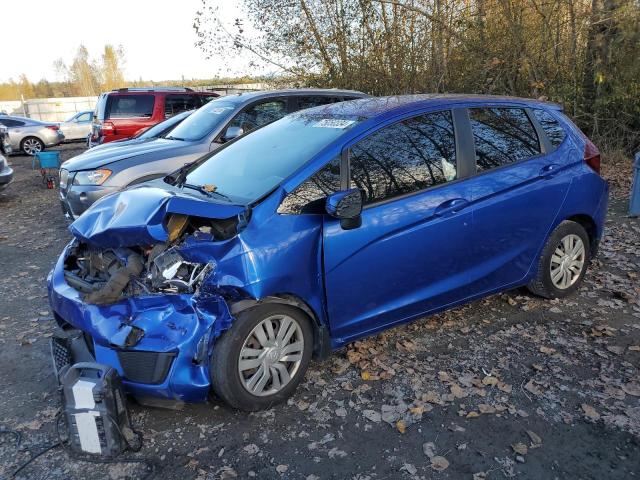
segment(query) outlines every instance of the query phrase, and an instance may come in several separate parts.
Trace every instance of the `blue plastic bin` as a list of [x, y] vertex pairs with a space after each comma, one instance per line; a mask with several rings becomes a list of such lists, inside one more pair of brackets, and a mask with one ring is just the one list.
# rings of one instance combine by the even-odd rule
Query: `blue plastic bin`
[[38, 160], [40, 169], [60, 169], [60, 151], [47, 151], [45, 152], [37, 152], [32, 162], [32, 169], [35, 169], [35, 160]]

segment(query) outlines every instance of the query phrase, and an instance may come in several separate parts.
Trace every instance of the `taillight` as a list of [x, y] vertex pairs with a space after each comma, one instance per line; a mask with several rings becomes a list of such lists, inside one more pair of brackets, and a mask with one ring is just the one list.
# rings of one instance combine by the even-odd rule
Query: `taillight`
[[55, 125], [47, 125], [44, 127], [52, 130], [57, 131], [59, 130], [59, 126]]
[[111, 122], [104, 122], [100, 125], [100, 129], [103, 134], [110, 134], [114, 133], [115, 127], [113, 123]]
[[593, 169], [596, 173], [600, 174], [601, 162], [601, 158], [600, 153], [597, 147], [587, 138], [585, 147], [584, 156], [584, 160], [589, 167]]

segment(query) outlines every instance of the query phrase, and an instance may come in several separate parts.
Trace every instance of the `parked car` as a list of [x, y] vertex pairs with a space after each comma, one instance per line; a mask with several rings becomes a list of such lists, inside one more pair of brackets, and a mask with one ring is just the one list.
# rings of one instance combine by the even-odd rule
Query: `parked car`
[[600, 152], [555, 105], [532, 100], [489, 96], [420, 95], [356, 100], [294, 113], [241, 138], [171, 176], [103, 198], [69, 227], [75, 239], [66, 247], [48, 279], [50, 304], [56, 320], [67, 332], [67, 342], [88, 358], [114, 366], [123, 376], [126, 389], [137, 398], [151, 397], [203, 402], [211, 389], [231, 406], [247, 410], [266, 408], [289, 397], [303, 377], [312, 354], [324, 358], [330, 350], [384, 329], [501, 291], [525, 285], [544, 298], [564, 297], [578, 289], [602, 236], [608, 201], [608, 186], [599, 174]]
[[64, 140], [64, 135], [57, 124], [43, 122], [27, 118], [15, 116], [0, 116], [0, 123], [8, 128], [9, 136], [11, 143], [12, 150], [15, 152], [21, 151], [29, 155], [34, 155], [48, 147], [56, 146]]
[[155, 139], [164, 137], [194, 111], [192, 110], [180, 113], [161, 122], [149, 128], [142, 129], [130, 139], [120, 140], [94, 146], [90, 146], [93, 152], [114, 147], [125, 147], [150, 141]]
[[212, 92], [196, 92], [189, 88], [157, 87], [147, 88], [124, 88], [101, 94], [98, 100], [94, 116], [91, 142], [95, 145], [130, 138], [143, 128], [150, 127], [181, 112], [196, 109], [220, 95]]
[[115, 150], [90, 150], [65, 162], [60, 171], [60, 197], [63, 210], [68, 217], [76, 218], [99, 198], [129, 186], [163, 176], [187, 163], [191, 163], [209, 151], [217, 149], [226, 142], [256, 128], [278, 119], [293, 111], [331, 102], [362, 97], [363, 93], [350, 91], [300, 89], [244, 93], [215, 99], [191, 115], [171, 131], [170, 135], [148, 142], [139, 143]]
[[8, 127], [0, 123], [0, 154], [8, 155], [12, 153], [12, 149], [10, 140]]
[[66, 141], [84, 141], [91, 132], [92, 128], [93, 110], [88, 110], [76, 113], [63, 122], [59, 122], [60, 129], [64, 135]]
[[0, 191], [4, 190], [13, 180], [13, 171], [9, 165], [5, 157], [0, 153]]

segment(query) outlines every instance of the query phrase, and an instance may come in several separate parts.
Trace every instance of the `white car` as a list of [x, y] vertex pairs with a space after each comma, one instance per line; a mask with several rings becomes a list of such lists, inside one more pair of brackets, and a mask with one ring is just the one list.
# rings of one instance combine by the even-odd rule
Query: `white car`
[[75, 114], [65, 121], [59, 124], [60, 129], [63, 133], [66, 141], [77, 141], [81, 140], [84, 141], [91, 132], [92, 125], [93, 111], [89, 110], [90, 111], [82, 111]]

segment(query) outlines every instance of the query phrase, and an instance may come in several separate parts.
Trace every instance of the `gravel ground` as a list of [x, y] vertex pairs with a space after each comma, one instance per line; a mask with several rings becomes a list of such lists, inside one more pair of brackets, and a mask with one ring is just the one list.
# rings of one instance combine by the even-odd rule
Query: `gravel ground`
[[[335, 352], [328, 361], [312, 364], [305, 380], [289, 403], [264, 412], [247, 414], [231, 410], [215, 400], [206, 405], [188, 405], [180, 410], [150, 409], [130, 403], [134, 422], [144, 435], [143, 451], [120, 458], [146, 459], [155, 469], [150, 478], [179, 479], [255, 478], [266, 479], [474, 479], [627, 479], [640, 477], [640, 221], [625, 217], [630, 165], [604, 168], [613, 190], [609, 218], [600, 257], [594, 262], [578, 295], [561, 301], [543, 301], [522, 290], [511, 291], [400, 327]], [[54, 190], [45, 190], [28, 157], [12, 156], [17, 179], [0, 197], [0, 381], [4, 394], [0, 398], [0, 425], [21, 432], [23, 441], [16, 447], [14, 435], [0, 435], [0, 478], [8, 478], [20, 464], [56, 441], [53, 421], [60, 403], [48, 356], [48, 340], [53, 327], [46, 299], [45, 277], [70, 236]], [[72, 457], [59, 445], [32, 462], [17, 477], [35, 479], [100, 479], [141, 478], [148, 474], [143, 463], [94, 464]], [[80, 153], [80, 146], [62, 146], [63, 159]]]

